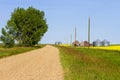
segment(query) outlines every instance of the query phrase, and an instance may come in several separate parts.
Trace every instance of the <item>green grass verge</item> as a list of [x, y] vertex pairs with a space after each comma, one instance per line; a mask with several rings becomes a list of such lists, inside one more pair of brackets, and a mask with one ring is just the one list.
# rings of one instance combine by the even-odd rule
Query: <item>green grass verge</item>
[[65, 80], [119, 80], [120, 78], [120, 67], [119, 63], [120, 57], [120, 52], [116, 51], [117, 52], [113, 51], [97, 50], [81, 48], [77, 48], [63, 47], [58, 47], [60, 51], [60, 55], [61, 61], [65, 74]]
[[112, 44], [109, 46], [120, 46], [120, 44]]
[[114, 51], [116, 50], [111, 51], [107, 50], [93, 49], [91, 49], [85, 48], [87, 49], [83, 48], [77, 48], [75, 49], [87, 55], [94, 57], [100, 58], [108, 61], [114, 63], [112, 64], [117, 64], [115, 65], [120, 66], [120, 51]]
[[42, 46], [29, 47], [20, 47], [6, 48], [0, 47], [0, 58], [6, 57], [9, 56], [18, 54], [22, 53], [33, 50], [46, 46], [44, 45], [40, 45]]

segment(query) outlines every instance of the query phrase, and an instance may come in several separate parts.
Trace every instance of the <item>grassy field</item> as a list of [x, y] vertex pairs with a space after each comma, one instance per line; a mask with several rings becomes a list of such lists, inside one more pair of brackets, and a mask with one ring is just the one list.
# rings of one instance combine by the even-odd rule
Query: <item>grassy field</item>
[[65, 72], [65, 80], [119, 80], [120, 78], [120, 52], [118, 51], [112, 51], [96, 49], [79, 48], [65, 47], [63, 47], [59, 46], [58, 49], [59, 47], [61, 60], [63, 67], [63, 68]]
[[19, 47], [7, 48], [3, 48], [0, 44], [0, 58], [6, 57], [9, 56], [18, 54], [29, 51], [40, 48], [46, 45], [32, 47]]

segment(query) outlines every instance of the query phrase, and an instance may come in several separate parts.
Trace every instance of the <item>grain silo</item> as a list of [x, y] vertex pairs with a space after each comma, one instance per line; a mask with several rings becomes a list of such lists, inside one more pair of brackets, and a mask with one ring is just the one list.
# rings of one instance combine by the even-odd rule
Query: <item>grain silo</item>
[[109, 46], [110, 44], [110, 42], [106, 40], [103, 40], [102, 43], [103, 46]]
[[99, 39], [93, 42], [93, 46], [102, 46], [102, 43]]

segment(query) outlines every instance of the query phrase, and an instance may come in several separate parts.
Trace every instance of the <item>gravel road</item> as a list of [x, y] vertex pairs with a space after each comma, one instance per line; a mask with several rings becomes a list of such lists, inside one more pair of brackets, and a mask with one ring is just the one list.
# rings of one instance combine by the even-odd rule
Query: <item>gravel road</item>
[[60, 62], [59, 51], [58, 49], [52, 46], [48, 45], [43, 48], [35, 50], [21, 54], [8, 57], [1, 59], [0, 60], [0, 80], [64, 80], [64, 77], [62, 67]]

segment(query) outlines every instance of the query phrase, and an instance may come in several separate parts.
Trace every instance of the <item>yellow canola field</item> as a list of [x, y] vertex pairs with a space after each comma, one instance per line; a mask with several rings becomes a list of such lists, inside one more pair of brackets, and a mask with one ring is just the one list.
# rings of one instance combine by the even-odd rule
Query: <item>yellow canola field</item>
[[60, 46], [72, 46], [69, 44], [60, 44]]
[[108, 46], [104, 47], [90, 47], [95, 49], [99, 49], [112, 50], [116, 50], [120, 51], [120, 46]]
[[[120, 51], [120, 46], [104, 46], [106, 47], [102, 46], [104, 47], [91, 47], [89, 48], [95, 49], [100, 49], [111, 50], [115, 50]], [[71, 46], [73, 45], [67, 44], [62, 44], [59, 46]], [[87, 48], [89, 47], [81, 47], [83, 48]], [[76, 47], [79, 48], [82, 46], [78, 46], [80, 47]]]

